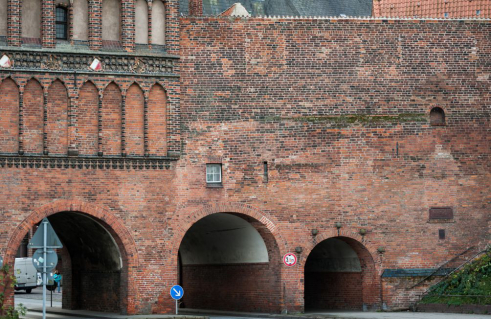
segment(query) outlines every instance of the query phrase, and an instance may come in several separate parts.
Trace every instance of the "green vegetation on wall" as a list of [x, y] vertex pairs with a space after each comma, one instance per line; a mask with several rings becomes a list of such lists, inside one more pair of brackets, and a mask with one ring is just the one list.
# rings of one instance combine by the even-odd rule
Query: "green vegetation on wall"
[[467, 265], [461, 270], [452, 274], [445, 280], [430, 288], [429, 293], [420, 301], [423, 303], [442, 303], [452, 305], [472, 304], [485, 305], [491, 304], [491, 251], [488, 250], [486, 254], [475, 261]]

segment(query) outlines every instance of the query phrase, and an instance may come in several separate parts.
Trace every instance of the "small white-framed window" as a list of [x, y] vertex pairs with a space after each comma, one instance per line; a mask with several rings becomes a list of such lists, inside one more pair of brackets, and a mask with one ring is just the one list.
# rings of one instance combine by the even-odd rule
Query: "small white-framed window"
[[207, 164], [206, 167], [206, 180], [207, 184], [220, 184], [222, 181], [222, 165], [220, 164]]

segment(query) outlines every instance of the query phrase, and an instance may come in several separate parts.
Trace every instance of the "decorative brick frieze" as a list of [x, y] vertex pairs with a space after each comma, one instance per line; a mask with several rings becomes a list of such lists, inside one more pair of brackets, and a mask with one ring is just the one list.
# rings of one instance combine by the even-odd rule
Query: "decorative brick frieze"
[[169, 169], [174, 161], [178, 161], [178, 157], [146, 158], [106, 158], [102, 159], [94, 158], [68, 157], [25, 156], [12, 156], [0, 155], [0, 168], [50, 168], [73, 169], [116, 169], [120, 170], [127, 169], [150, 170], [156, 170]]
[[[8, 48], [1, 48], [0, 52], [9, 56], [12, 61], [13, 65], [8, 71], [23, 70], [34, 70], [73, 71], [93, 73], [113, 73], [150, 74], [162, 76], [176, 76], [178, 56], [168, 55], [143, 55], [113, 54], [97, 52], [97, 54], [91, 53], [69, 53], [57, 51], [37, 50], [23, 50]], [[102, 63], [103, 67], [103, 71], [93, 71], [89, 67], [95, 58], [99, 59]]]

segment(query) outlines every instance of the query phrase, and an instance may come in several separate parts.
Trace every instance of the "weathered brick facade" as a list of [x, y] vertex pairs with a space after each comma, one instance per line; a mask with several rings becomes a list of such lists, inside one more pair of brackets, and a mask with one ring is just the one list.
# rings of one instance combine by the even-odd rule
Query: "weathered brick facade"
[[[0, 184], [0, 253], [10, 265], [24, 237], [46, 216], [87, 216], [106, 229], [119, 249], [122, 269], [91, 255], [77, 256], [77, 250], [96, 245], [81, 235], [84, 245], [73, 239], [63, 227], [63, 219], [52, 220], [65, 241], [63, 269], [67, 283], [63, 297], [63, 307], [127, 313], [172, 313], [174, 304], [168, 293], [172, 285], [182, 283], [186, 291], [183, 302], [186, 307], [275, 312], [303, 312], [305, 305], [349, 309], [409, 306], [429, 283], [411, 288], [420, 278], [382, 278], [383, 269], [435, 268], [469, 247], [488, 245], [490, 216], [490, 86], [491, 24], [487, 20], [448, 21], [357, 19], [178, 18], [177, 1], [166, 1], [166, 50], [154, 49], [150, 43], [142, 51], [134, 44], [134, 2], [122, 2], [122, 49], [116, 53], [103, 48], [99, 1], [90, 6], [89, 52], [57, 47], [49, 20], [43, 20], [42, 48], [20, 47], [19, 3], [10, 0], [8, 46], [0, 49], [14, 61], [13, 67], [0, 69]], [[217, 213], [231, 213], [248, 221], [263, 238], [270, 261], [262, 263], [183, 265], [178, 260], [180, 244], [189, 228], [199, 220]], [[361, 271], [305, 277], [303, 268], [312, 249], [333, 236], [348, 244], [358, 257]], [[222, 163], [222, 187], [206, 185], [206, 163]], [[429, 220], [430, 207], [452, 207], [452, 220]], [[445, 112], [445, 125], [430, 125], [430, 111], [437, 106]], [[283, 266], [282, 255], [297, 251], [298, 264], [292, 267]], [[96, 57], [105, 65], [100, 73], [87, 68]], [[304, 295], [304, 286], [309, 279], [316, 283]], [[445, 239], [439, 239], [439, 229], [445, 229]], [[331, 291], [322, 284], [336, 285]], [[98, 282], [103, 289], [91, 289]]]

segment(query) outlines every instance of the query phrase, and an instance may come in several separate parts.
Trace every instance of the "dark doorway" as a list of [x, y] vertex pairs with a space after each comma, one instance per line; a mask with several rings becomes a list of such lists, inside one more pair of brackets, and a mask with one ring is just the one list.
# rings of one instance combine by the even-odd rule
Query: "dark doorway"
[[338, 237], [325, 240], [318, 244], [311, 252], [305, 264], [305, 307], [306, 311], [326, 310], [360, 310], [373, 307], [373, 297], [367, 297], [371, 294], [378, 294], [373, 287], [375, 273], [373, 261], [369, 253], [363, 245], [355, 240], [344, 237]]

